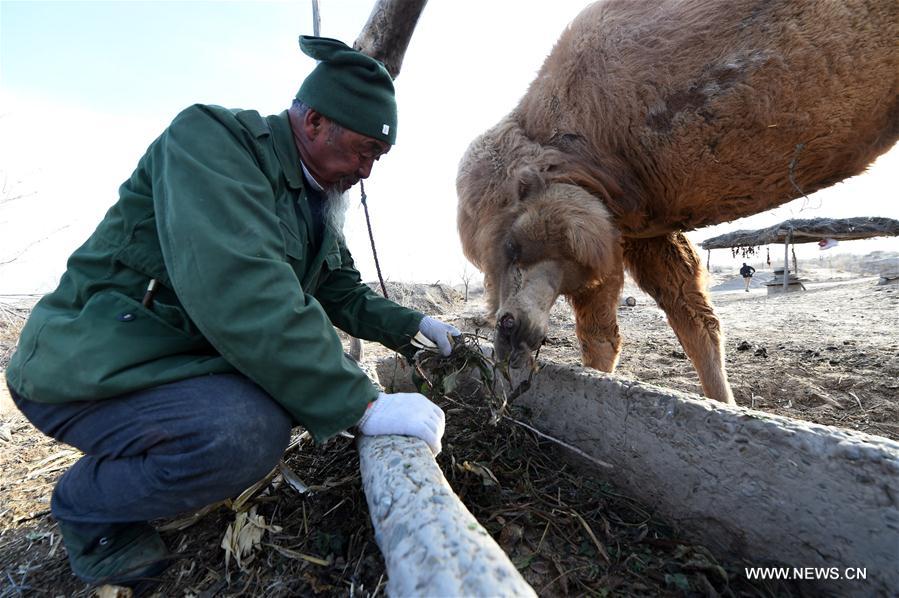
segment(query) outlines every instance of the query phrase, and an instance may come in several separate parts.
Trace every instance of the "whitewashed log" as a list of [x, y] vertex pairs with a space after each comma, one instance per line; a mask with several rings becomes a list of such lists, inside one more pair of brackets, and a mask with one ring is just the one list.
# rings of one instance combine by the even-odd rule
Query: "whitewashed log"
[[[594, 469], [593, 474], [612, 482], [680, 528], [684, 535], [724, 554], [739, 556], [760, 566], [774, 562], [791, 567], [863, 568], [868, 579], [807, 582], [811, 587], [848, 596], [894, 596], [899, 590], [899, 443], [877, 436], [776, 416], [577, 367], [544, 364], [529, 390], [515, 401], [531, 409], [529, 424], [614, 466], [611, 470]], [[383, 386], [408, 389], [408, 369], [386, 361], [377, 368]]]
[[362, 479], [377, 542], [385, 559], [388, 576], [388, 594], [393, 597], [420, 596], [537, 596], [503, 551], [459, 500], [442, 474], [426, 444], [418, 439], [401, 436], [361, 436], [358, 441]]

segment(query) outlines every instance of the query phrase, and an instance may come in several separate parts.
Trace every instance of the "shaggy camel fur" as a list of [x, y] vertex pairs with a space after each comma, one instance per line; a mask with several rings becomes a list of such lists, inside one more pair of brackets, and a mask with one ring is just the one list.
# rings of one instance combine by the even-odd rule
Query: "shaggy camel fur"
[[658, 303], [697, 370], [706, 397], [734, 402], [724, 367], [722, 332], [705, 288], [705, 273], [696, 250], [681, 232], [761, 212], [857, 174], [895, 142], [899, 129], [898, 73], [899, 5], [895, 0], [675, 0], [646, 1], [612, 0], [589, 5], [566, 29], [520, 103], [507, 117], [472, 143], [461, 162], [457, 182], [459, 198], [458, 226], [466, 256], [485, 273], [492, 311], [497, 320], [496, 350], [519, 366], [544, 339], [550, 306], [561, 293], [573, 304], [584, 365], [612, 372], [621, 349], [615, 310], [626, 269]]

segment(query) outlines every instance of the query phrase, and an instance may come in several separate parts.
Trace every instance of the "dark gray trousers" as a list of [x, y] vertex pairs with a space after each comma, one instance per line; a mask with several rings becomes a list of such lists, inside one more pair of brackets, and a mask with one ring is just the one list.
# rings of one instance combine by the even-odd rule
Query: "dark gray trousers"
[[27, 400], [12, 393], [13, 399], [25, 416], [42, 432], [85, 453], [59, 480], [54, 490], [50, 509], [56, 519], [73, 523], [125, 523], [175, 516], [236, 495], [263, 477], [276, 465], [289, 441], [292, 419], [269, 395], [243, 375], [229, 374], [193, 378], [105, 400], [50, 404]]

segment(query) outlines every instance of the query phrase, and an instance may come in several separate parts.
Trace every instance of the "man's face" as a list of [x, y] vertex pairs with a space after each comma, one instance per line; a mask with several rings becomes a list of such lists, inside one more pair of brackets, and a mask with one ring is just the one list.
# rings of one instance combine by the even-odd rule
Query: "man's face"
[[306, 166], [314, 177], [326, 190], [344, 192], [361, 180], [370, 175], [374, 162], [390, 150], [390, 145], [337, 125], [325, 117], [310, 110], [304, 123], [309, 141], [305, 158]]

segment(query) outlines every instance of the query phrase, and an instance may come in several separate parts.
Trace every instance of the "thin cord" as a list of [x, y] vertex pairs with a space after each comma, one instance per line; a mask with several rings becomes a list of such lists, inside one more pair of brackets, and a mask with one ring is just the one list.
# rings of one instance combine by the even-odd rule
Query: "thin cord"
[[377, 272], [383, 295], [385, 298], [389, 298], [387, 290], [382, 275], [380, 267], [374, 239], [367, 205], [367, 196], [364, 189], [364, 183], [360, 179], [361, 198], [361, 202], [363, 206], [371, 245], [375, 264]]

